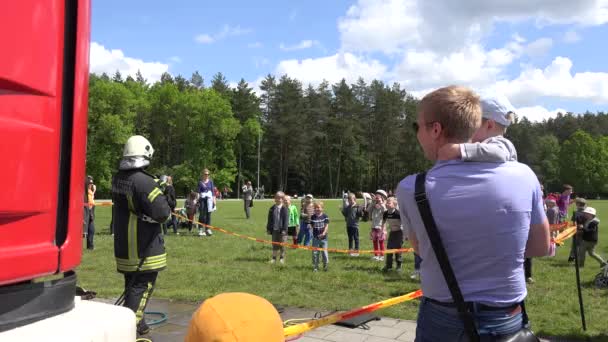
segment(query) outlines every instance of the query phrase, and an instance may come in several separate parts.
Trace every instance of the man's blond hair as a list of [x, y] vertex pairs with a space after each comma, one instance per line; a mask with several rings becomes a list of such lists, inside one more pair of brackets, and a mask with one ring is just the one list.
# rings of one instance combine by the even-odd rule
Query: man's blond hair
[[424, 119], [427, 124], [437, 122], [441, 124], [444, 136], [448, 141], [459, 142], [468, 141], [476, 130], [480, 127], [482, 114], [479, 96], [469, 89], [465, 87], [452, 85], [438, 89], [424, 96], [419, 105], [419, 110], [422, 114]]

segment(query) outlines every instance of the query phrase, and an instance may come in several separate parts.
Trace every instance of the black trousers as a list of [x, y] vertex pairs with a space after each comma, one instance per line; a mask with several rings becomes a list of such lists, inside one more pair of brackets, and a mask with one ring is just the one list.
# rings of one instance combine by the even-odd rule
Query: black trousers
[[525, 258], [524, 262], [524, 266], [525, 278], [531, 278], [532, 276], [532, 259], [530, 258]]
[[354, 250], [359, 250], [359, 230], [357, 227], [347, 226], [347, 232], [349, 243], [349, 250], [353, 250], [354, 246]]
[[162, 228], [163, 228], [163, 232], [166, 236], [169, 225], [170, 226], [173, 226], [173, 232], [176, 233], [178, 232], [178, 225], [177, 218], [174, 214], [173, 216], [174, 208], [171, 210], [172, 214], [171, 216], [167, 222], [163, 223]]
[[84, 212], [84, 233], [86, 237], [86, 249], [94, 249], [94, 242], [95, 226], [94, 222], [95, 210], [94, 206], [91, 208], [85, 207]]
[[125, 299], [124, 306], [130, 308], [136, 315], [137, 328], [138, 332], [144, 331], [147, 329], [147, 325], [145, 321], [144, 312], [147, 305], [151, 297], [157, 277], [158, 272], [133, 273], [124, 273], [125, 285]]
[[[211, 223], [211, 214], [208, 210], [208, 203], [207, 198], [201, 198], [199, 204], [199, 222], [203, 224], [210, 225]], [[208, 227], [204, 227], [205, 229], [209, 229]]]
[[[399, 249], [403, 247], [403, 231], [390, 231], [388, 238], [387, 249]], [[393, 255], [395, 255], [395, 259], [397, 268], [400, 268], [402, 263], [402, 253], [390, 253], [386, 255], [386, 268], [392, 268], [393, 260]]]

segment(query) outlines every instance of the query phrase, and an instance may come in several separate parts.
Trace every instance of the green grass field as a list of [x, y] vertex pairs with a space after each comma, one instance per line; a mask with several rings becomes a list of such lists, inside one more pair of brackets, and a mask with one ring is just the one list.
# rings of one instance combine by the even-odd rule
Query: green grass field
[[[312, 273], [311, 251], [288, 249], [285, 266], [270, 265], [271, 246], [215, 232], [212, 237], [200, 237], [187, 234], [187, 230], [181, 230], [182, 235], [176, 237], [171, 232], [165, 239], [169, 258], [167, 269], [159, 274], [154, 297], [196, 302], [219, 293], [237, 291], [257, 294], [277, 304], [323, 310], [346, 310], [419, 289], [419, 283], [408, 278], [413, 266], [413, 254], [405, 254], [404, 273], [381, 273], [383, 263], [372, 260], [370, 254], [357, 257], [330, 253], [330, 268], [328, 272]], [[595, 340], [608, 340], [608, 290], [593, 289], [592, 282], [599, 269], [598, 264], [589, 257], [581, 273], [588, 331], [582, 332], [579, 316], [574, 267], [567, 262], [570, 241], [559, 249], [555, 258], [534, 259], [533, 268], [535, 283], [528, 286], [527, 307], [534, 330], [540, 335], [591, 337]], [[100, 297], [116, 297], [123, 291], [123, 277], [115, 271], [112, 237], [109, 233], [110, 207], [97, 207], [95, 251], [84, 250], [83, 261], [78, 270], [80, 286], [96, 291]], [[266, 238], [265, 228], [267, 211], [272, 201], [255, 201], [250, 221], [244, 218], [242, 201], [218, 201], [218, 209], [212, 216], [212, 225], [255, 237]], [[325, 207], [330, 219], [329, 248], [348, 248], [348, 243], [344, 220], [338, 210], [340, 200], [326, 200]], [[380, 315], [406, 319], [416, 319], [418, 301], [412, 301], [379, 311]], [[597, 251], [604, 257], [608, 257], [608, 222], [600, 228], [600, 240]], [[361, 249], [372, 249], [368, 223], [361, 223]], [[608, 201], [591, 201], [591, 205], [598, 209], [599, 217], [608, 219]]]

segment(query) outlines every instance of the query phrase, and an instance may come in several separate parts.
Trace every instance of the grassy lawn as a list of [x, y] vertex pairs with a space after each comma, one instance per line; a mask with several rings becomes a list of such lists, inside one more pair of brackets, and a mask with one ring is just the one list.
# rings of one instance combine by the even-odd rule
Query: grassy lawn
[[[288, 249], [285, 266], [270, 265], [271, 246], [215, 232], [212, 237], [200, 237], [187, 234], [187, 230], [181, 230], [182, 235], [174, 236], [172, 232], [165, 238], [168, 255], [168, 268], [160, 273], [154, 296], [196, 302], [219, 293], [237, 291], [257, 294], [277, 304], [325, 310], [346, 310], [419, 289], [418, 281], [410, 280], [409, 274], [413, 267], [413, 254], [405, 255], [404, 273], [382, 274], [383, 264], [366, 255], [355, 258], [340, 254], [330, 254], [330, 268], [328, 272], [312, 273], [310, 251]], [[581, 270], [581, 277], [588, 331], [583, 333], [579, 317], [574, 267], [567, 262], [570, 241], [559, 249], [555, 258], [534, 259], [533, 270], [535, 283], [529, 286], [527, 308], [535, 331], [541, 335], [568, 336], [588, 336], [608, 341], [608, 290], [593, 289], [592, 282], [599, 270], [598, 263], [588, 257], [585, 268]], [[100, 297], [118, 296], [123, 291], [123, 277], [116, 272], [113, 256], [113, 240], [109, 233], [110, 207], [98, 207], [96, 211], [96, 249], [92, 251], [83, 250], [83, 261], [78, 270], [79, 282], [83, 287], [97, 291]], [[241, 201], [218, 201], [218, 210], [212, 214], [212, 225], [255, 237], [266, 238], [265, 228], [267, 211], [272, 201], [255, 201], [251, 220], [245, 220]], [[340, 200], [326, 200], [326, 211], [330, 218], [329, 248], [348, 248], [348, 243], [344, 220], [338, 210]], [[601, 225], [598, 253], [608, 258], [608, 201], [591, 201], [591, 205], [598, 209], [599, 217], [607, 222]], [[418, 301], [413, 301], [382, 310], [379, 315], [408, 319], [416, 319]], [[369, 233], [369, 223], [361, 223], [361, 249], [372, 249]]]

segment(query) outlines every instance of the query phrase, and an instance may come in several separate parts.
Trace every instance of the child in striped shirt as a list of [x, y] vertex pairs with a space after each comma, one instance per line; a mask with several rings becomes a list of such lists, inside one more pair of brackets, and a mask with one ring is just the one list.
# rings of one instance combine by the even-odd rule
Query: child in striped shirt
[[[315, 202], [313, 206], [314, 210], [314, 214], [311, 216], [312, 232], [313, 236], [312, 247], [324, 248], [322, 252], [323, 266], [323, 270], [328, 271], [328, 254], [327, 250], [328, 244], [328, 239], [327, 235], [328, 231], [329, 219], [327, 215], [323, 211], [323, 202]], [[313, 250], [312, 253], [313, 269], [314, 273], [318, 271], [319, 257], [320, 250]]]

